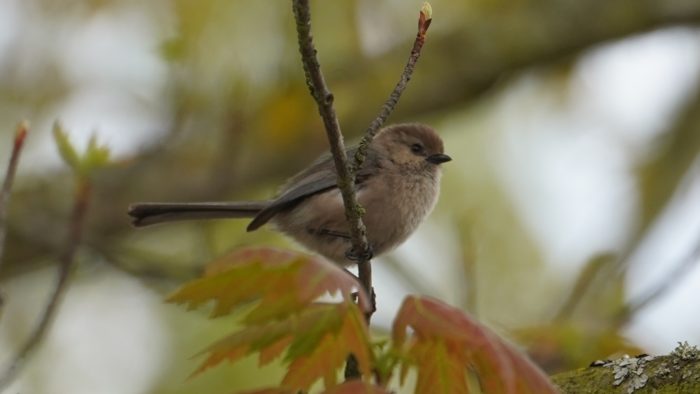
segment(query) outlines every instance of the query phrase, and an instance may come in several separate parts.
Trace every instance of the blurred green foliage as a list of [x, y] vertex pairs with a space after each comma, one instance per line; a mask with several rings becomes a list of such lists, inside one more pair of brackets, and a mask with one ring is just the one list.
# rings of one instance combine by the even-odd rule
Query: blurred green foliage
[[[107, 145], [127, 134], [133, 140], [128, 149], [112, 150], [117, 164], [104, 169], [94, 181], [94, 200], [85, 241], [83, 267], [105, 263], [142, 280], [150, 288], [161, 292], [197, 275], [203, 264], [230, 249], [244, 245], [293, 245], [269, 231], [247, 233], [240, 221], [195, 222], [133, 230], [124, 211], [130, 202], [149, 200], [188, 201], [267, 198], [284, 179], [305, 166], [327, 147], [320, 120], [304, 83], [289, 2], [212, 0], [160, 0], [154, 1], [74, 0], [58, 2], [35, 0], [0, 11], [22, 23], [0, 48], [0, 126], [3, 149], [7, 153], [16, 120], [27, 117], [34, 126], [13, 197], [6, 250], [0, 280], [11, 282], [54, 261], [61, 244], [71, 192], [70, 173], [47, 160], [51, 123], [76, 109], [74, 99], [97, 88], [103, 94], [120, 94], [124, 103], [123, 120], [93, 127]], [[450, 285], [427, 287], [434, 295], [447, 295], [454, 303], [477, 314], [484, 321], [511, 333], [523, 327], [539, 327], [521, 336], [551, 371], [589, 364], [591, 357], [603, 358], [618, 345], [621, 352], [635, 347], [625, 341], [615, 312], [624, 306], [626, 264], [652, 225], [666, 207], [700, 151], [700, 95], [696, 85], [633, 175], [639, 187], [640, 212], [629, 243], [620, 247], [605, 265], [583, 271], [582, 291], [567, 301], [578, 274], [566, 274], [547, 265], [540, 247], [499, 179], [492, 148], [499, 140], [491, 112], [498, 98], [508, 94], [512, 80], [536, 71], [554, 92], [566, 92], [572, 66], [594, 46], [668, 27], [699, 25], [700, 3], [695, 0], [589, 0], [455, 1], [433, 0], [434, 20], [417, 70], [390, 122], [423, 121], [443, 131], [449, 153], [456, 159], [444, 177], [442, 198], [434, 215], [457, 258], [438, 253], [430, 264], [453, 264], [460, 275]], [[420, 2], [347, 0], [313, 2], [312, 23], [322, 68], [336, 99], [336, 109], [347, 139], [356, 140], [371, 121], [399, 76], [415, 33], [415, 24]], [[186, 359], [227, 329], [228, 322], [208, 323], [164, 308], [167, 324], [177, 339], [153, 393], [215, 392], [250, 386], [249, 382], [283, 375], [274, 368], [252, 375], [253, 362], [218, 369], [193, 381], [181, 382], [197, 363]], [[134, 53], [110, 46], [121, 33], [134, 34]], [[101, 52], [89, 57], [79, 50], [88, 44], [74, 37], [93, 38]], [[82, 112], [91, 119], [109, 118], [114, 107], [99, 114], [87, 105]], [[142, 110], [158, 121], [143, 125], [136, 122]], [[394, 276], [407, 277], [407, 268], [397, 263]], [[123, 31], [96, 29], [106, 21]], [[82, 131], [66, 119], [66, 128], [76, 134]], [[561, 312], [562, 305], [577, 305], [575, 310]], [[5, 314], [0, 326], [14, 324]], [[63, 157], [75, 156], [62, 144]], [[90, 281], [89, 269], [77, 279]], [[388, 297], [377, 283], [378, 297]]]

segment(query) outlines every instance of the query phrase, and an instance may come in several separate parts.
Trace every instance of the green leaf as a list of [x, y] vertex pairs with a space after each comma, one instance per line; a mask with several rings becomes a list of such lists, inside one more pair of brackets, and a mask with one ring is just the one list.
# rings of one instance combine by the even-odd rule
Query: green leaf
[[[359, 369], [363, 376], [367, 378], [371, 376], [372, 364], [372, 356], [370, 348], [369, 335], [362, 312], [354, 303], [338, 304], [342, 319], [342, 323], [338, 329], [333, 325], [327, 327], [326, 331], [322, 333], [322, 339], [308, 354], [296, 356], [291, 363], [282, 384], [288, 387], [303, 389], [308, 389], [318, 378], [323, 378], [326, 389], [335, 386], [338, 369], [343, 367], [349, 354], [353, 354], [358, 363]], [[307, 333], [301, 332], [297, 335], [308, 335]], [[324, 322], [331, 321], [324, 318]], [[321, 333], [318, 329], [315, 333]]]
[[[296, 390], [307, 389], [319, 379], [323, 379], [327, 388], [337, 386], [336, 376], [350, 354], [354, 354], [362, 375], [369, 378], [373, 359], [368, 331], [362, 310], [353, 301], [353, 292], [362, 288], [354, 277], [341, 268], [315, 256], [267, 248], [250, 248], [235, 251], [209, 264], [204, 277], [187, 284], [170, 296], [167, 301], [183, 304], [191, 309], [213, 300], [212, 318], [246, 307], [247, 313], [241, 322], [243, 328], [222, 339], [201, 353], [208, 355], [194, 375], [227, 360], [233, 362], [247, 355], [259, 352], [259, 362], [262, 366], [278, 357], [287, 349], [283, 362], [290, 365], [281, 386]], [[328, 294], [340, 294], [340, 303], [319, 302], [318, 297]], [[367, 296], [360, 291], [361, 304], [367, 306]]]
[[53, 130], [54, 138], [60, 155], [65, 163], [72, 169], [75, 174], [81, 177], [90, 177], [94, 171], [105, 166], [109, 163], [110, 153], [109, 148], [103, 145], [99, 145], [95, 135], [91, 136], [86, 149], [83, 155], [79, 155], [77, 151], [71, 142], [66, 132], [62, 127], [59, 122], [55, 122]]
[[362, 304], [367, 307], [367, 298], [356, 279], [344, 270], [324, 260], [314, 256], [269, 248], [248, 248], [235, 251], [216, 260], [208, 265], [205, 277], [190, 282], [171, 295], [167, 301], [186, 305], [190, 308], [195, 308], [208, 301], [214, 301], [215, 305], [211, 315], [215, 317], [226, 315], [237, 309], [256, 302], [245, 318], [245, 323], [250, 324], [283, 318], [300, 311], [324, 294], [340, 294], [344, 300], [351, 301], [353, 292], [359, 291]]
[[70, 141], [66, 133], [58, 121], [54, 123], [53, 132], [54, 138], [61, 157], [66, 164], [75, 172], [80, 172], [81, 165], [79, 155]]
[[294, 389], [308, 389], [317, 379], [324, 378], [327, 388], [335, 385], [335, 376], [349, 354], [354, 354], [365, 377], [370, 375], [372, 356], [370, 350], [368, 330], [363, 322], [364, 317], [358, 307], [351, 303], [332, 304], [316, 303], [285, 319], [248, 326], [224, 338], [201, 353], [209, 355], [192, 375], [196, 375], [226, 360], [233, 362], [259, 351], [261, 365], [271, 362], [290, 343], [301, 343], [305, 345], [289, 346], [285, 359], [290, 365], [283, 381], [283, 387]]
[[90, 173], [97, 169], [104, 167], [109, 163], [110, 153], [108, 146], [98, 144], [96, 136], [93, 134], [90, 139], [85, 153], [82, 160], [83, 168], [85, 172]]

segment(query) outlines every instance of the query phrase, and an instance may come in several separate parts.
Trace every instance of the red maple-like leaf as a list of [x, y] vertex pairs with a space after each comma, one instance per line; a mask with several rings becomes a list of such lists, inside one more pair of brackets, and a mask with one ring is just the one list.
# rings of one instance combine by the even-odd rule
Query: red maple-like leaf
[[[233, 362], [253, 353], [259, 353], [259, 364], [264, 365], [276, 359], [286, 351], [284, 361], [290, 365], [280, 387], [284, 389], [305, 390], [319, 379], [324, 379], [326, 389], [337, 385], [336, 376], [350, 354], [354, 355], [363, 376], [369, 378], [372, 365], [372, 356], [369, 335], [362, 310], [353, 301], [353, 292], [361, 288], [354, 277], [340, 268], [313, 256], [270, 249], [245, 249], [230, 254], [210, 264], [204, 277], [187, 284], [169, 297], [169, 301], [185, 304], [192, 309], [209, 301], [214, 301], [213, 317], [224, 315], [240, 307], [254, 305], [242, 321], [243, 328], [217, 342], [201, 353], [208, 355], [193, 376], [226, 360]], [[319, 302], [317, 298], [326, 294], [340, 294], [341, 299], [339, 303]], [[363, 292], [359, 292], [362, 305], [368, 306]]]
[[208, 301], [215, 301], [212, 317], [229, 314], [233, 309], [258, 301], [246, 317], [246, 322], [251, 323], [285, 317], [301, 310], [324, 294], [339, 294], [346, 300], [352, 299], [353, 292], [358, 292], [363, 309], [369, 308], [368, 299], [355, 278], [345, 270], [320, 258], [305, 254], [268, 248], [248, 248], [235, 251], [209, 264], [204, 277], [188, 283], [169, 297], [167, 301], [187, 305], [191, 310]]
[[402, 381], [410, 367], [415, 367], [417, 371], [416, 392], [453, 393], [469, 393], [469, 376], [474, 372], [478, 375], [482, 390], [489, 393], [522, 394], [545, 394], [557, 392], [548, 379], [527, 357], [462, 311], [430, 298], [409, 296], [404, 302], [394, 322], [392, 335], [396, 352], [405, 356], [400, 358]]
[[349, 354], [353, 354], [358, 362], [359, 368], [365, 377], [369, 377], [372, 363], [372, 355], [370, 351], [369, 335], [361, 310], [353, 303], [330, 304], [314, 303], [299, 313], [285, 319], [246, 327], [224, 338], [201, 353], [209, 355], [194, 374], [197, 374], [226, 360], [233, 362], [258, 351], [261, 365], [269, 363], [287, 347], [286, 361], [291, 363], [282, 382], [282, 387], [293, 389], [307, 389], [317, 380], [323, 377], [326, 388], [337, 384], [336, 377], [339, 368], [343, 366]]
[[344, 313], [340, 329], [334, 332], [328, 330], [308, 354], [294, 355], [290, 347], [290, 356], [294, 358], [283, 381], [284, 386], [307, 388], [318, 378], [323, 377], [326, 388], [336, 386], [336, 371], [343, 366], [349, 354], [353, 354], [358, 364], [360, 372], [366, 377], [370, 377], [372, 355], [370, 351], [370, 341], [368, 331], [361, 311], [353, 304], [348, 304], [348, 313]]

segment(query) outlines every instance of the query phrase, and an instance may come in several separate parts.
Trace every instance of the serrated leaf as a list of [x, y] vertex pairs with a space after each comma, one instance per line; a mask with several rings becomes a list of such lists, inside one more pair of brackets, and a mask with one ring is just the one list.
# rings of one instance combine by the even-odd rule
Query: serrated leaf
[[472, 368], [477, 374], [484, 392], [523, 394], [528, 393], [544, 394], [557, 392], [545, 375], [523, 355], [512, 346], [478, 323], [462, 311], [430, 298], [410, 296], [406, 298], [393, 324], [392, 335], [396, 352], [404, 354], [405, 358], [401, 363], [402, 378], [409, 367], [417, 368], [417, 393], [427, 389], [431, 392], [468, 393], [469, 372]]
[[311, 336], [317, 337], [314, 346], [297, 347], [294, 352], [289, 348], [284, 361], [291, 363], [283, 380], [283, 386], [294, 389], [307, 389], [317, 380], [323, 377], [327, 387], [333, 386], [339, 368], [343, 366], [345, 360], [350, 353], [354, 354], [362, 373], [367, 377], [371, 369], [371, 357], [368, 331], [363, 322], [363, 314], [357, 306], [351, 303], [332, 304], [315, 303], [287, 319], [247, 327], [219, 341], [204, 351], [208, 356], [193, 376], [226, 360], [233, 362], [255, 352], [261, 352], [260, 363], [264, 365], [274, 359], [273, 355], [279, 355], [288, 344], [304, 340]]
[[293, 341], [289, 347], [286, 358], [292, 360], [309, 353], [319, 345], [326, 332], [338, 332], [344, 322], [344, 316], [337, 313], [327, 313], [319, 317], [319, 321], [314, 325], [308, 328], [304, 335], [299, 336]]
[[[267, 248], [248, 248], [235, 251], [211, 263], [207, 268], [205, 277], [187, 284], [170, 296], [167, 301], [186, 305], [190, 308], [195, 308], [208, 301], [215, 301], [212, 317], [225, 315], [236, 309], [256, 301], [255, 305], [245, 317], [245, 324], [251, 324], [284, 318], [300, 311], [325, 294], [340, 294], [345, 301], [352, 300], [352, 293], [359, 290], [361, 286], [354, 277], [342, 269], [322, 259], [309, 255]], [[360, 298], [364, 307], [368, 306], [366, 295], [360, 291]]]
[[[327, 305], [317, 305], [308, 308], [298, 315], [289, 319], [272, 322], [266, 324], [247, 327], [226, 337], [210, 346], [201, 354], [208, 354], [207, 358], [193, 374], [195, 375], [226, 360], [233, 362], [255, 351], [265, 351], [270, 348], [278, 349], [280, 341], [292, 341], [296, 333], [301, 332], [317, 324], [325, 314], [333, 313], [334, 304]], [[273, 361], [268, 356], [267, 361]]]
[[[170, 296], [167, 301], [183, 304], [190, 308], [196, 308], [206, 302], [213, 301], [212, 317], [224, 315], [245, 306], [248, 312], [242, 320], [243, 328], [215, 343], [203, 352], [207, 357], [193, 375], [197, 374], [226, 360], [233, 362], [253, 353], [259, 353], [259, 364], [264, 365], [274, 360], [286, 350], [283, 362], [290, 364], [282, 386], [293, 389], [306, 389], [319, 379], [323, 379], [328, 388], [336, 385], [335, 377], [350, 353], [357, 359], [360, 372], [368, 377], [372, 367], [371, 345], [362, 310], [353, 301], [353, 292], [362, 288], [356, 279], [344, 270], [321, 259], [309, 255], [266, 248], [249, 248], [235, 251], [209, 264], [204, 277], [187, 284]], [[340, 294], [340, 303], [319, 303], [317, 298], [327, 294]], [[368, 306], [366, 296], [360, 291], [360, 300]]]
[[369, 336], [364, 320], [363, 314], [355, 304], [347, 304], [347, 313], [343, 314], [343, 322], [338, 332], [330, 331], [323, 334], [322, 338], [312, 351], [305, 355], [301, 355], [293, 359], [283, 380], [283, 386], [302, 389], [308, 389], [319, 377], [324, 379], [325, 387], [333, 387], [336, 383], [337, 372], [344, 364], [349, 354], [353, 354], [357, 361], [360, 372], [366, 377], [370, 376], [371, 366], [371, 358]]
[[464, 394], [468, 393], [468, 364], [459, 358], [452, 356], [447, 348], [445, 341], [433, 341], [429, 340], [416, 343], [413, 348], [412, 352], [415, 356], [417, 367], [419, 371], [418, 379], [416, 385], [416, 392], [421, 393], [427, 392], [444, 393]]
[[259, 358], [259, 366], [263, 366], [268, 364], [274, 360], [282, 354], [289, 346], [293, 339], [291, 336], [288, 336], [266, 347], [260, 351]]

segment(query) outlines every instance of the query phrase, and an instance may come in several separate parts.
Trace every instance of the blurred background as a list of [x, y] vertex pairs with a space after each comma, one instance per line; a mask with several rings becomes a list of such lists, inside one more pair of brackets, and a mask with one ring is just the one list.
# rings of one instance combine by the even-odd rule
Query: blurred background
[[[377, 333], [385, 332], [406, 293], [429, 294], [464, 309], [524, 348], [550, 373], [579, 367], [616, 353], [668, 353], [678, 341], [700, 342], [698, 306], [700, 235], [700, 3], [696, 0], [486, 0], [458, 1], [432, 0], [434, 20], [419, 65], [390, 122], [425, 121], [439, 130], [454, 161], [446, 164], [441, 199], [432, 216], [405, 245], [373, 263], [379, 310], [373, 321]], [[55, 280], [57, 257], [66, 237], [74, 184], [53, 143], [50, 126], [59, 119], [80, 147], [94, 134], [111, 148], [115, 163], [98, 175], [78, 267], [50, 333], [7, 393], [180, 393], [221, 392], [274, 384], [281, 375], [280, 367], [257, 368], [255, 359], [215, 368], [192, 380], [185, 379], [200, 361], [194, 354], [232, 329], [234, 318], [208, 320], [206, 311], [189, 312], [161, 301], [168, 292], [198, 275], [205, 263], [233, 248], [252, 245], [297, 247], [269, 230], [245, 233], [245, 221], [192, 222], [134, 230], [124, 212], [135, 201], [208, 201], [268, 198], [280, 183], [327, 149], [323, 128], [303, 80], [289, 1], [177, 0], [0, 0], [0, 162], [8, 160], [15, 124], [25, 118], [32, 124], [12, 197], [0, 285], [5, 300], [0, 318], [0, 366], [3, 370], [38, 319]], [[313, 28], [320, 59], [347, 140], [356, 140], [371, 121], [399, 77], [413, 41], [421, 0], [339, 0], [312, 2]]]

